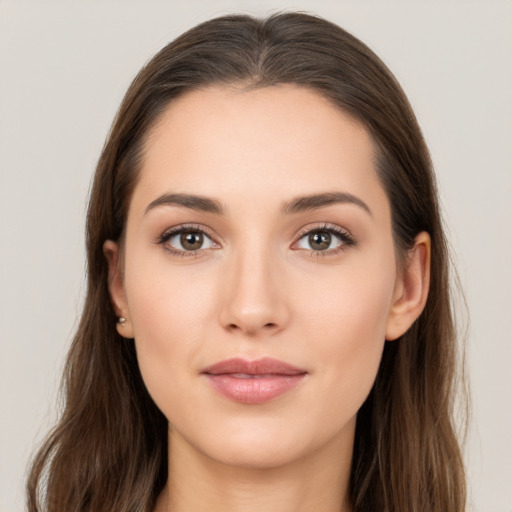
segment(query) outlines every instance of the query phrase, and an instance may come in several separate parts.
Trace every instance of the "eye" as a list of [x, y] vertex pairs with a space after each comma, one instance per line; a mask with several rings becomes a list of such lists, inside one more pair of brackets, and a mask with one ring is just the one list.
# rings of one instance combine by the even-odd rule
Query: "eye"
[[299, 239], [294, 246], [294, 248], [305, 250], [313, 251], [316, 253], [336, 253], [344, 249], [348, 246], [354, 245], [355, 243], [352, 237], [346, 232], [340, 228], [336, 227], [326, 227], [328, 226], [307, 230]]
[[216, 247], [217, 245], [205, 232], [198, 228], [184, 227], [180, 227], [164, 233], [158, 242], [163, 245], [172, 252], [184, 254], [187, 253], [193, 253], [199, 251]]

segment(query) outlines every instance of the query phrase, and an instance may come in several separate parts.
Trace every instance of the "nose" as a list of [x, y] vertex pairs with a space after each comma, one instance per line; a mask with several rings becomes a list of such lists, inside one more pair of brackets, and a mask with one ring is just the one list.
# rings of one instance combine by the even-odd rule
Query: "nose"
[[228, 277], [222, 285], [223, 289], [222, 300], [220, 311], [220, 321], [223, 327], [230, 332], [243, 334], [253, 337], [276, 334], [285, 328], [289, 320], [289, 310], [286, 298], [287, 292], [283, 277], [275, 258], [270, 252], [245, 250], [242, 254], [235, 255], [233, 261], [229, 263]]

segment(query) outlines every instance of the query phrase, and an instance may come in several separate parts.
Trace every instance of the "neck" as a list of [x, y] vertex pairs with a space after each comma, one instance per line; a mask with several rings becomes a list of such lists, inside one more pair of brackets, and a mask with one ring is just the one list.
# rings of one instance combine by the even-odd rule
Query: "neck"
[[314, 510], [325, 512], [350, 512], [349, 485], [352, 444], [338, 440], [303, 458], [277, 467], [255, 468], [239, 467], [228, 465], [212, 459], [194, 449], [175, 431], [169, 437], [169, 452], [173, 454], [169, 459], [169, 479], [159, 499], [155, 512], [262, 512], [302, 512]]

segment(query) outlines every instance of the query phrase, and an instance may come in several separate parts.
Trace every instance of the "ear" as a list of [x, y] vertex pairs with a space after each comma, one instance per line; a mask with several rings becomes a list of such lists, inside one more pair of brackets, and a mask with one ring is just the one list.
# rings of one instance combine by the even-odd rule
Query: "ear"
[[133, 330], [128, 305], [124, 288], [124, 282], [120, 254], [119, 244], [107, 239], [103, 245], [103, 251], [108, 263], [108, 286], [113, 307], [117, 317], [125, 319], [124, 323], [117, 322], [116, 327], [119, 334], [126, 338], [133, 338]]
[[388, 318], [386, 329], [386, 340], [394, 340], [403, 335], [420, 315], [423, 310], [427, 300], [430, 281], [430, 266], [431, 242], [429, 234], [424, 231], [416, 236], [414, 247], [409, 252], [403, 273], [397, 277], [393, 302]]

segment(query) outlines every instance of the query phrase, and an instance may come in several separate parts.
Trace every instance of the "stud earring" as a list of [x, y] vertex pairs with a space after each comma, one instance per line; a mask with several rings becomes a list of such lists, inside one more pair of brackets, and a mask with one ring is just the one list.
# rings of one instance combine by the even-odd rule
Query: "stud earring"
[[120, 317], [117, 322], [122, 327], [124, 326], [126, 322], [126, 318], [122, 317]]

